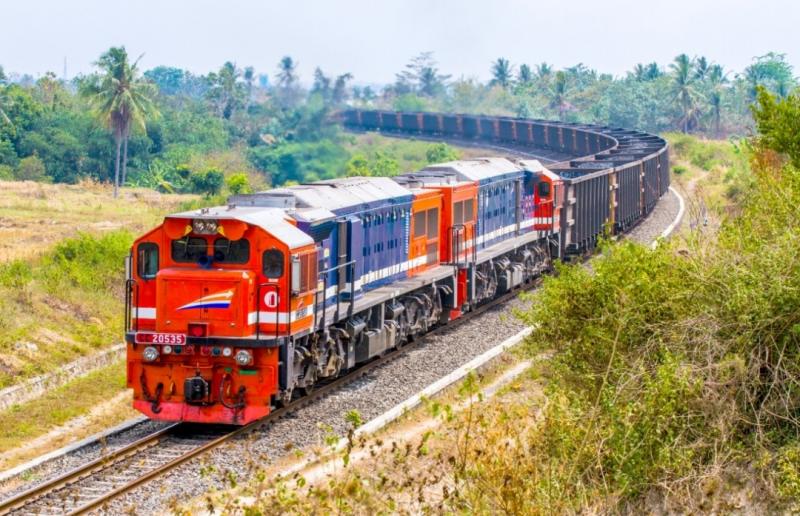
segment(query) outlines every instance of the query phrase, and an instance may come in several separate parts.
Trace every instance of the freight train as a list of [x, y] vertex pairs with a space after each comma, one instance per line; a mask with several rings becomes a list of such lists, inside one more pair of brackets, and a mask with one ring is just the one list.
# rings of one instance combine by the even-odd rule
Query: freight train
[[351, 177], [284, 187], [230, 198], [227, 205], [173, 214], [134, 242], [127, 264], [126, 301], [127, 383], [133, 390], [133, 407], [152, 419], [243, 425], [268, 415], [274, 408], [312, 390], [314, 385], [342, 374], [532, 280], [551, 268], [552, 261], [589, 252], [604, 233], [624, 232], [649, 213], [669, 185], [667, 144], [662, 138], [639, 132], [603, 127], [520, 119], [438, 114], [348, 110], [341, 114], [343, 125], [353, 129], [510, 145], [552, 156], [583, 156], [545, 165], [538, 161], [491, 157], [438, 164], [394, 177]]

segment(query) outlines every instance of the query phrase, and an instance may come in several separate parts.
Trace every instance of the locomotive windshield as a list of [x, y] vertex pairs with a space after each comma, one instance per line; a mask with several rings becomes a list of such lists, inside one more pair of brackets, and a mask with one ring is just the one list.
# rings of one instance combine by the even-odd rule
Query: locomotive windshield
[[237, 264], [244, 264], [248, 262], [250, 249], [248, 240], [244, 239], [233, 241], [223, 238], [217, 238], [214, 243], [214, 261], [217, 262]]
[[205, 239], [201, 237], [191, 237], [187, 236], [180, 239], [173, 240], [171, 243], [171, 254], [173, 261], [183, 263], [192, 263], [196, 262], [202, 257], [208, 256], [208, 245]]

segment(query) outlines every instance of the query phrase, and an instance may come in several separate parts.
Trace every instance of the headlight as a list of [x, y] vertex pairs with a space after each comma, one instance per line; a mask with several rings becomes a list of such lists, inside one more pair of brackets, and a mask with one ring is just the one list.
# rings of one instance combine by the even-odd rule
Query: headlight
[[249, 351], [245, 350], [238, 350], [235, 356], [235, 359], [238, 365], [243, 366], [250, 365], [253, 360], [252, 355]]
[[192, 229], [194, 233], [199, 234], [216, 234], [218, 230], [219, 225], [217, 220], [211, 219], [192, 219]]
[[232, 349], [229, 347], [225, 347], [224, 349], [223, 347], [222, 353], [224, 357], [230, 357], [232, 354]]
[[162, 350], [164, 354], [170, 354], [172, 351], [172, 346], [168, 345], [164, 345], [162, 348]]
[[159, 354], [158, 349], [152, 346], [147, 346], [143, 352], [143, 356], [144, 360], [150, 362], [154, 361], [158, 358]]

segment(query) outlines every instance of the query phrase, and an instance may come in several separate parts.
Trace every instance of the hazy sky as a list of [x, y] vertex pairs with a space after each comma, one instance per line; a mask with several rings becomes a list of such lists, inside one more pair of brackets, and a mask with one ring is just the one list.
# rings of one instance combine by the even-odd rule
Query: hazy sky
[[789, 0], [671, 0], [667, 2], [620, 0], [527, 1], [517, 0], [380, 1], [352, 0], [189, 0], [0, 0], [0, 64], [8, 71], [38, 76], [49, 70], [61, 75], [66, 56], [69, 76], [88, 71], [101, 52], [113, 45], [125, 45], [132, 55], [144, 54], [143, 69], [166, 64], [205, 74], [230, 59], [242, 67], [252, 65], [258, 73], [274, 74], [277, 61], [288, 53], [300, 63], [301, 76], [306, 82], [317, 64], [329, 75], [352, 71], [357, 83], [390, 83], [410, 57], [422, 51], [433, 50], [443, 72], [454, 75], [486, 79], [493, 59], [504, 55], [515, 64], [547, 61], [561, 68], [581, 62], [596, 70], [621, 75], [636, 63], [655, 60], [664, 65], [680, 52], [705, 56], [737, 72], [749, 64], [753, 57], [771, 51], [784, 52], [800, 74], [800, 2]]

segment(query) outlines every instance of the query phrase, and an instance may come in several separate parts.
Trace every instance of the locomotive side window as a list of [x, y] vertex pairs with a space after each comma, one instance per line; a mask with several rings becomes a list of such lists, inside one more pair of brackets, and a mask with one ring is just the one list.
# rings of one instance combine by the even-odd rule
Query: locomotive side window
[[198, 261], [198, 259], [208, 254], [206, 239], [199, 237], [189, 237], [187, 236], [180, 239], [173, 240], [171, 243], [171, 254], [173, 261], [184, 263], [193, 263]]
[[246, 264], [249, 260], [250, 250], [249, 241], [245, 239], [231, 241], [225, 238], [217, 238], [214, 243], [214, 260], [220, 262], [236, 264]]
[[473, 221], [474, 215], [474, 209], [473, 202], [470, 198], [465, 200], [454, 203], [454, 225], [465, 224]]
[[439, 225], [438, 216], [439, 212], [438, 208], [434, 208], [427, 211], [427, 236], [429, 239], [438, 238]]
[[137, 249], [137, 274], [143, 279], [151, 279], [155, 278], [159, 267], [159, 252], [157, 244], [153, 243], [140, 243]]
[[279, 278], [283, 276], [284, 268], [284, 255], [279, 249], [271, 249], [264, 252], [262, 258], [263, 274], [268, 278]]
[[414, 214], [414, 238], [425, 236], [426, 232], [426, 212], [421, 211]]
[[543, 197], [545, 198], [549, 196], [550, 194], [550, 183], [542, 181], [538, 185], [538, 189], [539, 197]]

